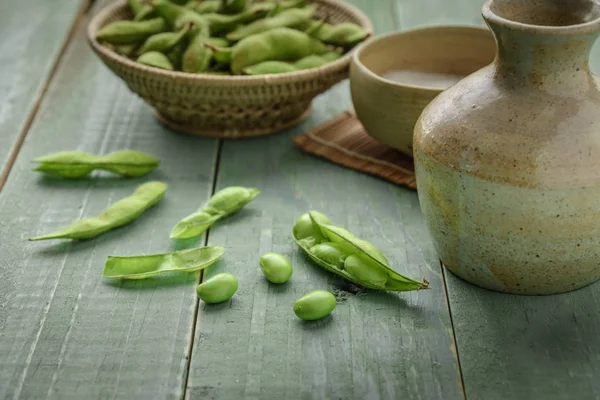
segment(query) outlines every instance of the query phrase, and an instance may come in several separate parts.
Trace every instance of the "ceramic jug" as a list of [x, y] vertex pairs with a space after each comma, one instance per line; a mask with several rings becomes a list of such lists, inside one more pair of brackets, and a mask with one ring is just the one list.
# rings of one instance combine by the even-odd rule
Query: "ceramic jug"
[[414, 156], [419, 199], [423, 215], [440, 259], [450, 271], [467, 281], [492, 290], [520, 294], [549, 294], [565, 292], [586, 286], [600, 278], [600, 93], [599, 80], [588, 68], [590, 53], [600, 29], [600, 5], [593, 0], [490, 0], [482, 7], [482, 14], [497, 42], [497, 55], [492, 64], [467, 77], [435, 98], [421, 114], [414, 131]]

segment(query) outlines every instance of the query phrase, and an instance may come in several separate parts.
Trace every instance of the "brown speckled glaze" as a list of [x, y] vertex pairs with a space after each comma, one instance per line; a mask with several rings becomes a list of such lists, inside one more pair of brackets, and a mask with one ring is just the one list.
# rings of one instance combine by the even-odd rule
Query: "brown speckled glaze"
[[494, 63], [468, 77], [441, 94], [425, 109], [415, 127], [414, 149], [417, 183], [422, 210], [439, 256], [448, 269], [466, 280], [489, 289], [518, 294], [549, 294], [565, 292], [585, 286], [600, 278], [600, 82], [588, 69], [589, 54], [600, 29], [600, 6], [593, 0], [490, 0], [483, 7], [483, 16], [496, 38], [498, 50]]

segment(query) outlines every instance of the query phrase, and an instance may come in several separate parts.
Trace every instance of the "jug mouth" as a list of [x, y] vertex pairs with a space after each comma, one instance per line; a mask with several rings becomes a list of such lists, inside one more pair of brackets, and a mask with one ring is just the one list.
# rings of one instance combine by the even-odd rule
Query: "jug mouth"
[[514, 30], [551, 35], [582, 34], [593, 32], [600, 30], [600, 3], [595, 0], [572, 0], [568, 1], [552, 0], [487, 0], [482, 9], [482, 15], [488, 24], [498, 25]]

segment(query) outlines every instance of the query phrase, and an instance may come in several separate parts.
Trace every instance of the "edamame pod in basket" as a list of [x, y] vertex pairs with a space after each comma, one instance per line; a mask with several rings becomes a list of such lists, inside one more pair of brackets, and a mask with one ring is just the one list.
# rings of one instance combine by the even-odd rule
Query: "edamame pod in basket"
[[153, 8], [149, 4], [145, 4], [142, 0], [128, 0], [128, 4], [131, 10], [134, 15], [134, 21], [140, 21], [154, 16], [154, 12]]
[[221, 6], [221, 0], [192, 0], [186, 3], [184, 7], [200, 14], [211, 13], [218, 12]]
[[182, 57], [181, 67], [183, 72], [196, 73], [205, 72], [209, 67], [212, 56], [212, 50], [204, 45], [209, 39], [209, 30], [208, 25], [206, 25], [197, 30], [183, 54]]
[[157, 34], [149, 37], [138, 51], [139, 55], [152, 51], [164, 53], [168, 51], [178, 44], [182, 42], [194, 25], [193, 24], [189, 24], [177, 32], [166, 32]]
[[154, 181], [140, 185], [131, 196], [125, 198], [115, 203], [99, 215], [77, 221], [59, 231], [45, 235], [29, 239], [29, 240], [34, 241], [54, 239], [75, 239], [84, 240], [93, 238], [100, 235], [105, 232], [132, 222], [138, 218], [148, 209], [155, 205], [162, 200], [167, 189], [167, 185], [161, 182]]
[[194, 213], [181, 220], [171, 231], [170, 238], [183, 239], [198, 236], [205, 232], [208, 228], [218, 220], [237, 212], [254, 199], [260, 194], [260, 190], [253, 188], [233, 186], [223, 189], [214, 194], [204, 206]]
[[106, 262], [102, 276], [108, 278], [135, 279], [142, 279], [168, 272], [193, 272], [205, 269], [213, 264], [224, 254], [225, 250], [223, 247], [208, 247], [202, 247], [161, 254], [123, 257], [115, 256], [109, 256]]
[[171, 71], [174, 70], [174, 67], [169, 59], [165, 54], [155, 51], [151, 51], [146, 53], [145, 53], [138, 57], [136, 61], [141, 64], [142, 64], [157, 68]]
[[350, 47], [364, 40], [369, 36], [369, 32], [359, 25], [349, 22], [345, 22], [333, 25], [317, 21], [312, 23], [307, 30], [309, 35], [325, 43], [336, 46], [345, 47]]
[[234, 74], [238, 74], [242, 72], [244, 68], [266, 61], [294, 61], [313, 54], [323, 54], [328, 52], [328, 47], [321, 42], [309, 36], [302, 32], [288, 28], [278, 28], [247, 37], [236, 44], [231, 50], [231, 69]]
[[153, 0], [152, 4], [158, 15], [162, 17], [173, 30], [177, 30], [181, 29], [190, 23], [194, 24], [197, 29], [204, 29], [207, 23], [203, 16], [187, 8], [179, 6], [167, 0]]
[[142, 152], [130, 150], [122, 150], [99, 156], [79, 151], [67, 151], [54, 153], [34, 159], [34, 162], [39, 163], [35, 170], [47, 173], [51, 175], [67, 178], [80, 178], [89, 175], [93, 170], [98, 169], [104, 170], [127, 177], [140, 177], [146, 175], [158, 167], [160, 163], [159, 159], [151, 155]]
[[241, 12], [245, 9], [247, 4], [247, 0], [222, 0], [221, 3], [220, 11], [227, 14], [233, 14]]
[[425, 280], [421, 282], [401, 275], [391, 268], [388, 261], [379, 249], [370, 243], [357, 237], [345, 229], [332, 225], [331, 221], [324, 215], [314, 211], [302, 215], [295, 224], [292, 234], [296, 242], [314, 262], [325, 269], [338, 275], [362, 287], [378, 290], [403, 291], [426, 289], [429, 283]]
[[311, 5], [303, 8], [294, 8], [283, 11], [276, 16], [259, 20], [244, 26], [241, 26], [227, 35], [227, 39], [231, 41], [237, 41], [256, 34], [265, 32], [275, 28], [286, 27], [291, 28], [308, 24], [315, 11], [315, 7]]
[[155, 18], [143, 21], [117, 21], [109, 24], [100, 29], [96, 34], [96, 39], [102, 41], [114, 44], [133, 44], [142, 41], [155, 34], [167, 31], [167, 26], [163, 18]]
[[275, 74], [298, 71], [306, 69], [315, 68], [326, 64], [340, 57], [342, 55], [337, 52], [329, 52], [322, 55], [311, 55], [303, 58], [293, 63], [281, 61], [267, 61], [244, 68], [243, 73], [247, 75], [254, 75]]

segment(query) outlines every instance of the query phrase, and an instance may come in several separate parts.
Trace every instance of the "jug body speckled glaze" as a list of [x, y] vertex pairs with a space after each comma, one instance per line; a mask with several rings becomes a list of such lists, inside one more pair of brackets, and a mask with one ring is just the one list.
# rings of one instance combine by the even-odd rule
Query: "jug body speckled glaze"
[[435, 98], [422, 113], [415, 127], [414, 154], [419, 199], [424, 217], [439, 257], [447, 268], [463, 279], [491, 290], [520, 294], [550, 294], [566, 292], [588, 285], [600, 278], [600, 87], [598, 78], [588, 69], [589, 56], [600, 29], [600, 6], [593, 0], [489, 0], [482, 9], [482, 15], [496, 38], [498, 50], [495, 62], [464, 79]]

